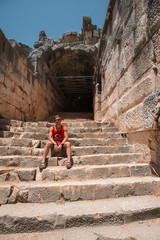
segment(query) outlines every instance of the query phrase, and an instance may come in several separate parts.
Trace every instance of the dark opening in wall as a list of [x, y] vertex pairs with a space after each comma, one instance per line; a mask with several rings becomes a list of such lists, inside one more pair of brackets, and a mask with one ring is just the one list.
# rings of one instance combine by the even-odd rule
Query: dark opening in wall
[[49, 60], [47, 64], [48, 64], [52, 81], [55, 81], [69, 102], [68, 109], [64, 109], [64, 111], [75, 112], [93, 112], [93, 91], [94, 93], [93, 77], [95, 61], [94, 57], [89, 51], [77, 49], [73, 50], [70, 49], [64, 50], [64, 48], [53, 52], [48, 57]]

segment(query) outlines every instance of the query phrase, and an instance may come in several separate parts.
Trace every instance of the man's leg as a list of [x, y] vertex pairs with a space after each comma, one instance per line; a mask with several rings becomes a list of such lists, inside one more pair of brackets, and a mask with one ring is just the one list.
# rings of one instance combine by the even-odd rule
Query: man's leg
[[66, 168], [71, 168], [71, 146], [70, 142], [65, 142], [64, 145], [65, 149], [66, 147], [67, 161], [67, 165], [68, 167]]
[[43, 154], [43, 158], [40, 168], [40, 170], [42, 170], [46, 167], [45, 164], [46, 158], [49, 152], [49, 149], [53, 147], [53, 143], [49, 141], [45, 146]]

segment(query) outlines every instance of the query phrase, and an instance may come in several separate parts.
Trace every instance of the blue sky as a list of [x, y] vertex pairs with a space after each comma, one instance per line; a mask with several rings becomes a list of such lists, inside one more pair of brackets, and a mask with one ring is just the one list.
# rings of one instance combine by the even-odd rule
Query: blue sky
[[81, 32], [83, 16], [90, 16], [92, 19], [92, 24], [97, 25], [98, 28], [103, 28], [104, 21], [108, 5], [108, 0], [0, 0], [0, 27], [7, 38], [15, 39], [17, 41], [25, 44], [33, 48], [33, 43], [39, 39], [39, 31], [44, 30], [47, 36], [49, 36], [55, 40], [56, 40], [64, 33], [71, 31]]

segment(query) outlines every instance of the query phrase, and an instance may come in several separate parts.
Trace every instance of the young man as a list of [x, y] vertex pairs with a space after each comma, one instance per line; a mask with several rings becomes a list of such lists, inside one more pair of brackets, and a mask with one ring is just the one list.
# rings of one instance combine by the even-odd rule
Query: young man
[[69, 141], [68, 143], [68, 134], [66, 126], [61, 125], [61, 119], [59, 115], [56, 115], [54, 119], [55, 123], [55, 125], [51, 127], [50, 126], [49, 133], [49, 141], [46, 145], [44, 149], [43, 158], [40, 168], [40, 172], [41, 171], [46, 168], [46, 162], [45, 164], [46, 158], [47, 156], [50, 148], [54, 148], [54, 151], [57, 152], [61, 151], [63, 147], [66, 149], [67, 159], [68, 160], [66, 165], [67, 169], [70, 169], [71, 167], [71, 145]]

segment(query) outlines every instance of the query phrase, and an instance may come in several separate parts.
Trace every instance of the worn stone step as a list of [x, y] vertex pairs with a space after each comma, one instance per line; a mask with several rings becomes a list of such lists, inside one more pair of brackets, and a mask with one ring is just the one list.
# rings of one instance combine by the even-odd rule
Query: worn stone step
[[42, 156], [44, 149], [38, 148], [28, 147], [24, 147], [12, 146], [14, 147], [6, 146], [0, 146], [0, 156], [13, 155], [27, 155], [38, 156]]
[[[101, 237], [104, 233], [104, 231], [97, 232], [96, 230], [98, 226], [105, 230], [106, 236], [110, 236], [108, 231], [107, 231], [110, 226], [114, 226], [114, 229], [119, 226], [123, 226], [123, 230], [125, 230], [125, 224], [130, 223], [137, 221], [141, 221], [158, 218], [160, 214], [160, 206], [159, 208], [160, 197], [152, 196], [141, 196], [133, 197], [129, 197], [112, 199], [90, 201], [68, 202], [63, 202], [63, 200], [57, 201], [57, 203], [39, 204], [28, 203], [28, 204], [21, 203], [5, 205], [1, 206], [0, 217], [0, 233], [3, 234], [12, 233], [16, 233], [39, 232], [38, 235], [42, 236], [40, 232], [52, 231], [58, 229], [58, 234], [60, 230], [70, 229], [74, 232], [76, 227], [89, 227], [94, 226], [94, 233], [100, 234]], [[63, 239], [53, 237], [58, 236], [56, 232], [52, 232], [52, 239], [58, 239], [62, 240]], [[85, 237], [88, 231], [84, 231], [84, 238], [78, 238], [74, 235], [76, 240], [79, 239], [89, 239]], [[117, 236], [120, 234], [117, 232], [112, 232], [113, 236]], [[142, 234], [142, 230], [143, 228], [139, 226], [140, 232]], [[73, 239], [71, 234], [70, 238], [66, 239]], [[138, 233], [137, 232], [134, 228], [134, 233]], [[153, 229], [153, 236], [155, 233]], [[38, 239], [36, 238], [30, 238], [33, 239]], [[25, 240], [28, 238], [24, 238]], [[93, 235], [93, 228], [92, 231]]]
[[10, 125], [0, 125], [0, 131], [10, 131]]
[[84, 132], [89, 133], [94, 133], [98, 132], [96, 133], [105, 132], [114, 132], [118, 131], [117, 128], [112, 127], [102, 128], [103, 127], [92, 128], [88, 127], [88, 128], [86, 127], [82, 128], [84, 127], [80, 128], [73, 128], [69, 127], [67, 128], [68, 132], [69, 133], [73, 134], [74, 133], [86, 133]]
[[28, 139], [23, 140], [25, 139], [9, 138], [0, 138], [0, 146], [11, 146], [26, 147], [34, 147], [36, 148], [41, 146], [41, 142], [40, 140]]
[[11, 126], [10, 129], [11, 132], [19, 133], [26, 132], [32, 132], [36, 133], [36, 132], [48, 134], [49, 130], [49, 128], [45, 127], [17, 127]]
[[[109, 133], [105, 132], [106, 133], [102, 132], [97, 132], [99, 133], [84, 133], [82, 136], [85, 138], [108, 138], [106, 139], [111, 138], [120, 138], [122, 137], [120, 133], [121, 132], [107, 132]], [[73, 135], [72, 133], [72, 138], [75, 138], [73, 137], [77, 138], [78, 136], [78, 134]], [[70, 134], [69, 132], [69, 135], [71, 138]]]
[[1, 131], [0, 129], [0, 137], [9, 138], [9, 137], [13, 137], [14, 136], [14, 132], [6, 131]]
[[23, 121], [18, 120], [8, 119], [3, 118], [2, 120], [0, 117], [0, 125], [8, 125], [17, 127], [21, 127], [23, 125]]
[[77, 139], [79, 140], [75, 139], [71, 139], [70, 137], [70, 141], [72, 145], [77, 146], [94, 146], [92, 145], [99, 146], [109, 146], [122, 145], [126, 144], [126, 139], [120, 138], [112, 138], [108, 139], [102, 138], [98, 139], [100, 138], [91, 138]]
[[72, 152], [74, 156], [90, 155], [93, 154], [103, 154], [120, 153], [130, 153], [134, 151], [134, 147], [130, 145], [122, 145], [120, 146], [89, 146], [74, 147], [73, 145], [72, 150]]
[[[92, 128], [98, 128], [96, 127], [103, 128], [114, 127], [114, 124], [112, 122], [106, 123], [99, 123], [94, 121], [78, 122], [69, 122], [65, 121], [63, 122], [62, 120], [62, 125], [64, 125], [68, 128], [82, 128], [86, 127], [89, 128], [87, 127]], [[48, 122], [47, 125], [49, 127], [53, 126], [56, 123], [52, 122]]]
[[[139, 153], [125, 153], [121, 154], [100, 154], [92, 155], [76, 156], [72, 156], [73, 164], [73, 166], [80, 165], [103, 165], [110, 164], [131, 163], [143, 163], [144, 159], [143, 158], [143, 154]], [[0, 166], [4, 166], [9, 167], [13, 166], [22, 167], [38, 167], [40, 164], [42, 160], [42, 156], [33, 156], [13, 155], [9, 155], [7, 156], [0, 156]], [[48, 166], [65, 166], [67, 161], [67, 158], [59, 157], [49, 157], [48, 159], [47, 157]]]
[[0, 167], [0, 182], [9, 181], [33, 181], [38, 180], [57, 181], [66, 180], [64, 181], [72, 180], [76, 180], [99, 179], [112, 178], [139, 176], [150, 176], [152, 175], [151, 170], [149, 164], [113, 164], [115, 165], [87, 166], [83, 167], [85, 166], [78, 167], [74, 166], [69, 172], [66, 168], [67, 167], [49, 167], [43, 170], [43, 172], [39, 174], [39, 169], [35, 168], [30, 168], [8, 167]]
[[[67, 129], [69, 133], [79, 133], [92, 132], [96, 133], [94, 132], [116, 132], [117, 130], [117, 128], [111, 127], [104, 128], [100, 127], [79, 127], [75, 128], [71, 127], [68, 127]], [[35, 132], [44, 133], [48, 134], [49, 130], [49, 128], [45, 127], [19, 127], [9, 126], [9, 128], [7, 129], [2, 129], [5, 130], [10, 130], [12, 132]]]
[[19, 168], [12, 167], [8, 168], [8, 167], [3, 168], [5, 167], [0, 167], [0, 182], [13, 181], [35, 181], [36, 177], [36, 169], [30, 168], [21, 168], [23, 169]]
[[39, 133], [35, 132], [37, 133], [33, 132], [22, 132], [20, 133], [14, 133], [14, 137], [17, 138], [22, 139], [26, 139], [27, 137], [27, 139], [42, 140], [48, 140], [49, 136], [49, 134], [43, 133]]
[[[72, 146], [71, 151], [72, 151], [72, 155], [77, 156], [87, 155], [96, 154], [123, 153], [129, 153], [133, 152], [134, 149], [133, 146], [127, 145], [123, 145], [119, 146], [88, 146], [78, 147]], [[42, 156], [43, 152], [44, 152], [44, 148], [25, 147], [11, 146], [0, 146], [0, 154], [1, 156], [12, 155], [27, 155], [38, 156]], [[53, 150], [51, 154], [57, 156], [65, 156], [65, 148], [62, 154], [61, 152], [56, 154]]]
[[115, 164], [113, 165], [108, 165], [94, 166], [96, 165], [90, 166], [85, 166], [79, 167], [73, 166], [73, 168], [69, 171], [64, 167], [49, 167], [43, 170], [42, 174], [42, 180], [55, 181], [66, 180], [64, 181], [72, 180], [76, 180], [95, 179], [116, 178], [123, 177], [144, 176], [152, 176], [152, 173], [149, 164]]
[[[99, 138], [100, 139], [93, 138], [95, 139], [89, 138], [76, 139], [74, 138], [69, 138], [69, 140], [72, 146], [95, 146], [93, 145], [98, 146], [110, 146], [121, 145], [125, 145], [126, 143], [126, 139], [118, 139], [118, 138], [116, 139], [112, 138], [114, 139], [109, 138], [111, 139]], [[43, 140], [40, 145], [43, 149], [48, 141], [49, 140], [47, 140]], [[1, 144], [1, 140], [0, 142]]]
[[[74, 162], [74, 164], [85, 165], [103, 165], [110, 164], [127, 163], [142, 163], [144, 162], [143, 155], [142, 153], [113, 153], [111, 154], [99, 154], [78, 156], [74, 156], [72, 157]], [[63, 164], [63, 163], [65, 159], [62, 159], [61, 161], [60, 157], [58, 163], [59, 165]]]
[[[143, 219], [140, 218], [140, 211], [136, 213], [138, 213], [138, 218], [136, 215], [136, 220], [132, 219], [126, 223], [118, 224], [116, 223], [116, 219], [112, 221], [100, 221], [100, 224], [96, 225], [97, 224], [91, 224], [91, 226], [87, 226], [85, 223], [84, 226], [72, 227], [67, 227], [64, 222], [64, 228], [60, 229], [55, 226], [56, 231], [51, 225], [52, 221], [47, 223], [51, 228], [47, 227], [48, 231], [45, 231], [46, 225], [44, 227], [37, 227], [38, 231], [36, 232], [27, 229], [27, 233], [10, 233], [7, 227], [5, 234], [0, 234], [0, 239], [5, 240], [23, 240], [21, 239], [29, 240], [33, 239], [40, 240], [82, 240], [82, 239], [89, 240], [160, 240], [160, 219], [157, 213], [154, 218], [153, 214], [154, 210], [153, 207], [149, 214], [149, 209], [147, 210], [142, 209]], [[14, 228], [12, 232], [21, 231], [22, 227], [20, 225], [23, 223], [18, 218], [19, 228]], [[132, 217], [137, 214], [132, 212]], [[36, 220], [38, 226], [40, 221]], [[126, 216], [127, 218], [127, 213]]]
[[69, 181], [55, 182], [51, 181], [31, 182], [23, 182], [5, 183], [1, 184], [0, 189], [0, 204], [12, 203], [19, 202], [32, 203], [36, 203], [55, 202], [61, 199], [65, 201], [94, 200], [110, 198], [124, 197], [131, 196], [137, 196], [150, 195], [154, 194], [159, 195], [160, 193], [160, 178], [156, 177], [149, 176], [145, 177], [131, 177], [115, 178], [99, 179], [80, 181]]
[[[84, 138], [107, 138], [105, 139], [112, 138], [122, 138], [121, 134], [117, 132], [109, 133], [101, 133], [103, 132], [95, 133], [72, 133], [68, 132], [69, 138], [69, 139], [72, 138], [77, 138], [75, 139]], [[13, 133], [13, 134], [15, 138], [26, 138], [40, 140], [48, 140], [48, 134], [44, 133], [26, 132], [23, 132], [19, 133]]]
[[[101, 139], [103, 138], [97, 139], [88, 138], [82, 139], [74, 139], [70, 138], [69, 140], [71, 143], [71, 145], [78, 146], [102, 146], [113, 145], [111, 146], [117, 145], [121, 145], [126, 144], [126, 139], [120, 138], [122, 139], [116, 139], [112, 138], [108, 139]], [[49, 140], [39, 140], [24, 138], [26, 139], [18, 138], [0, 138], [0, 146], [11, 146], [28, 147], [35, 147], [35, 148], [39, 147], [44, 148], [44, 147], [48, 141]]]
[[[33, 156], [13, 155], [9, 155], [7, 156], [0, 156], [0, 166], [11, 167], [17, 167], [30, 168], [34, 167], [37, 168], [40, 164], [42, 160], [42, 156]], [[57, 157], [52, 157], [49, 162], [50, 165], [53, 166], [57, 166]]]
[[54, 115], [49, 116], [47, 119], [50, 121], [54, 120], [54, 116], [58, 114], [59, 115], [60, 115], [63, 120], [67, 121], [76, 122], [80, 122], [93, 121], [94, 117], [93, 111], [92, 113], [72, 112], [56, 112], [58, 113], [54, 113]]

